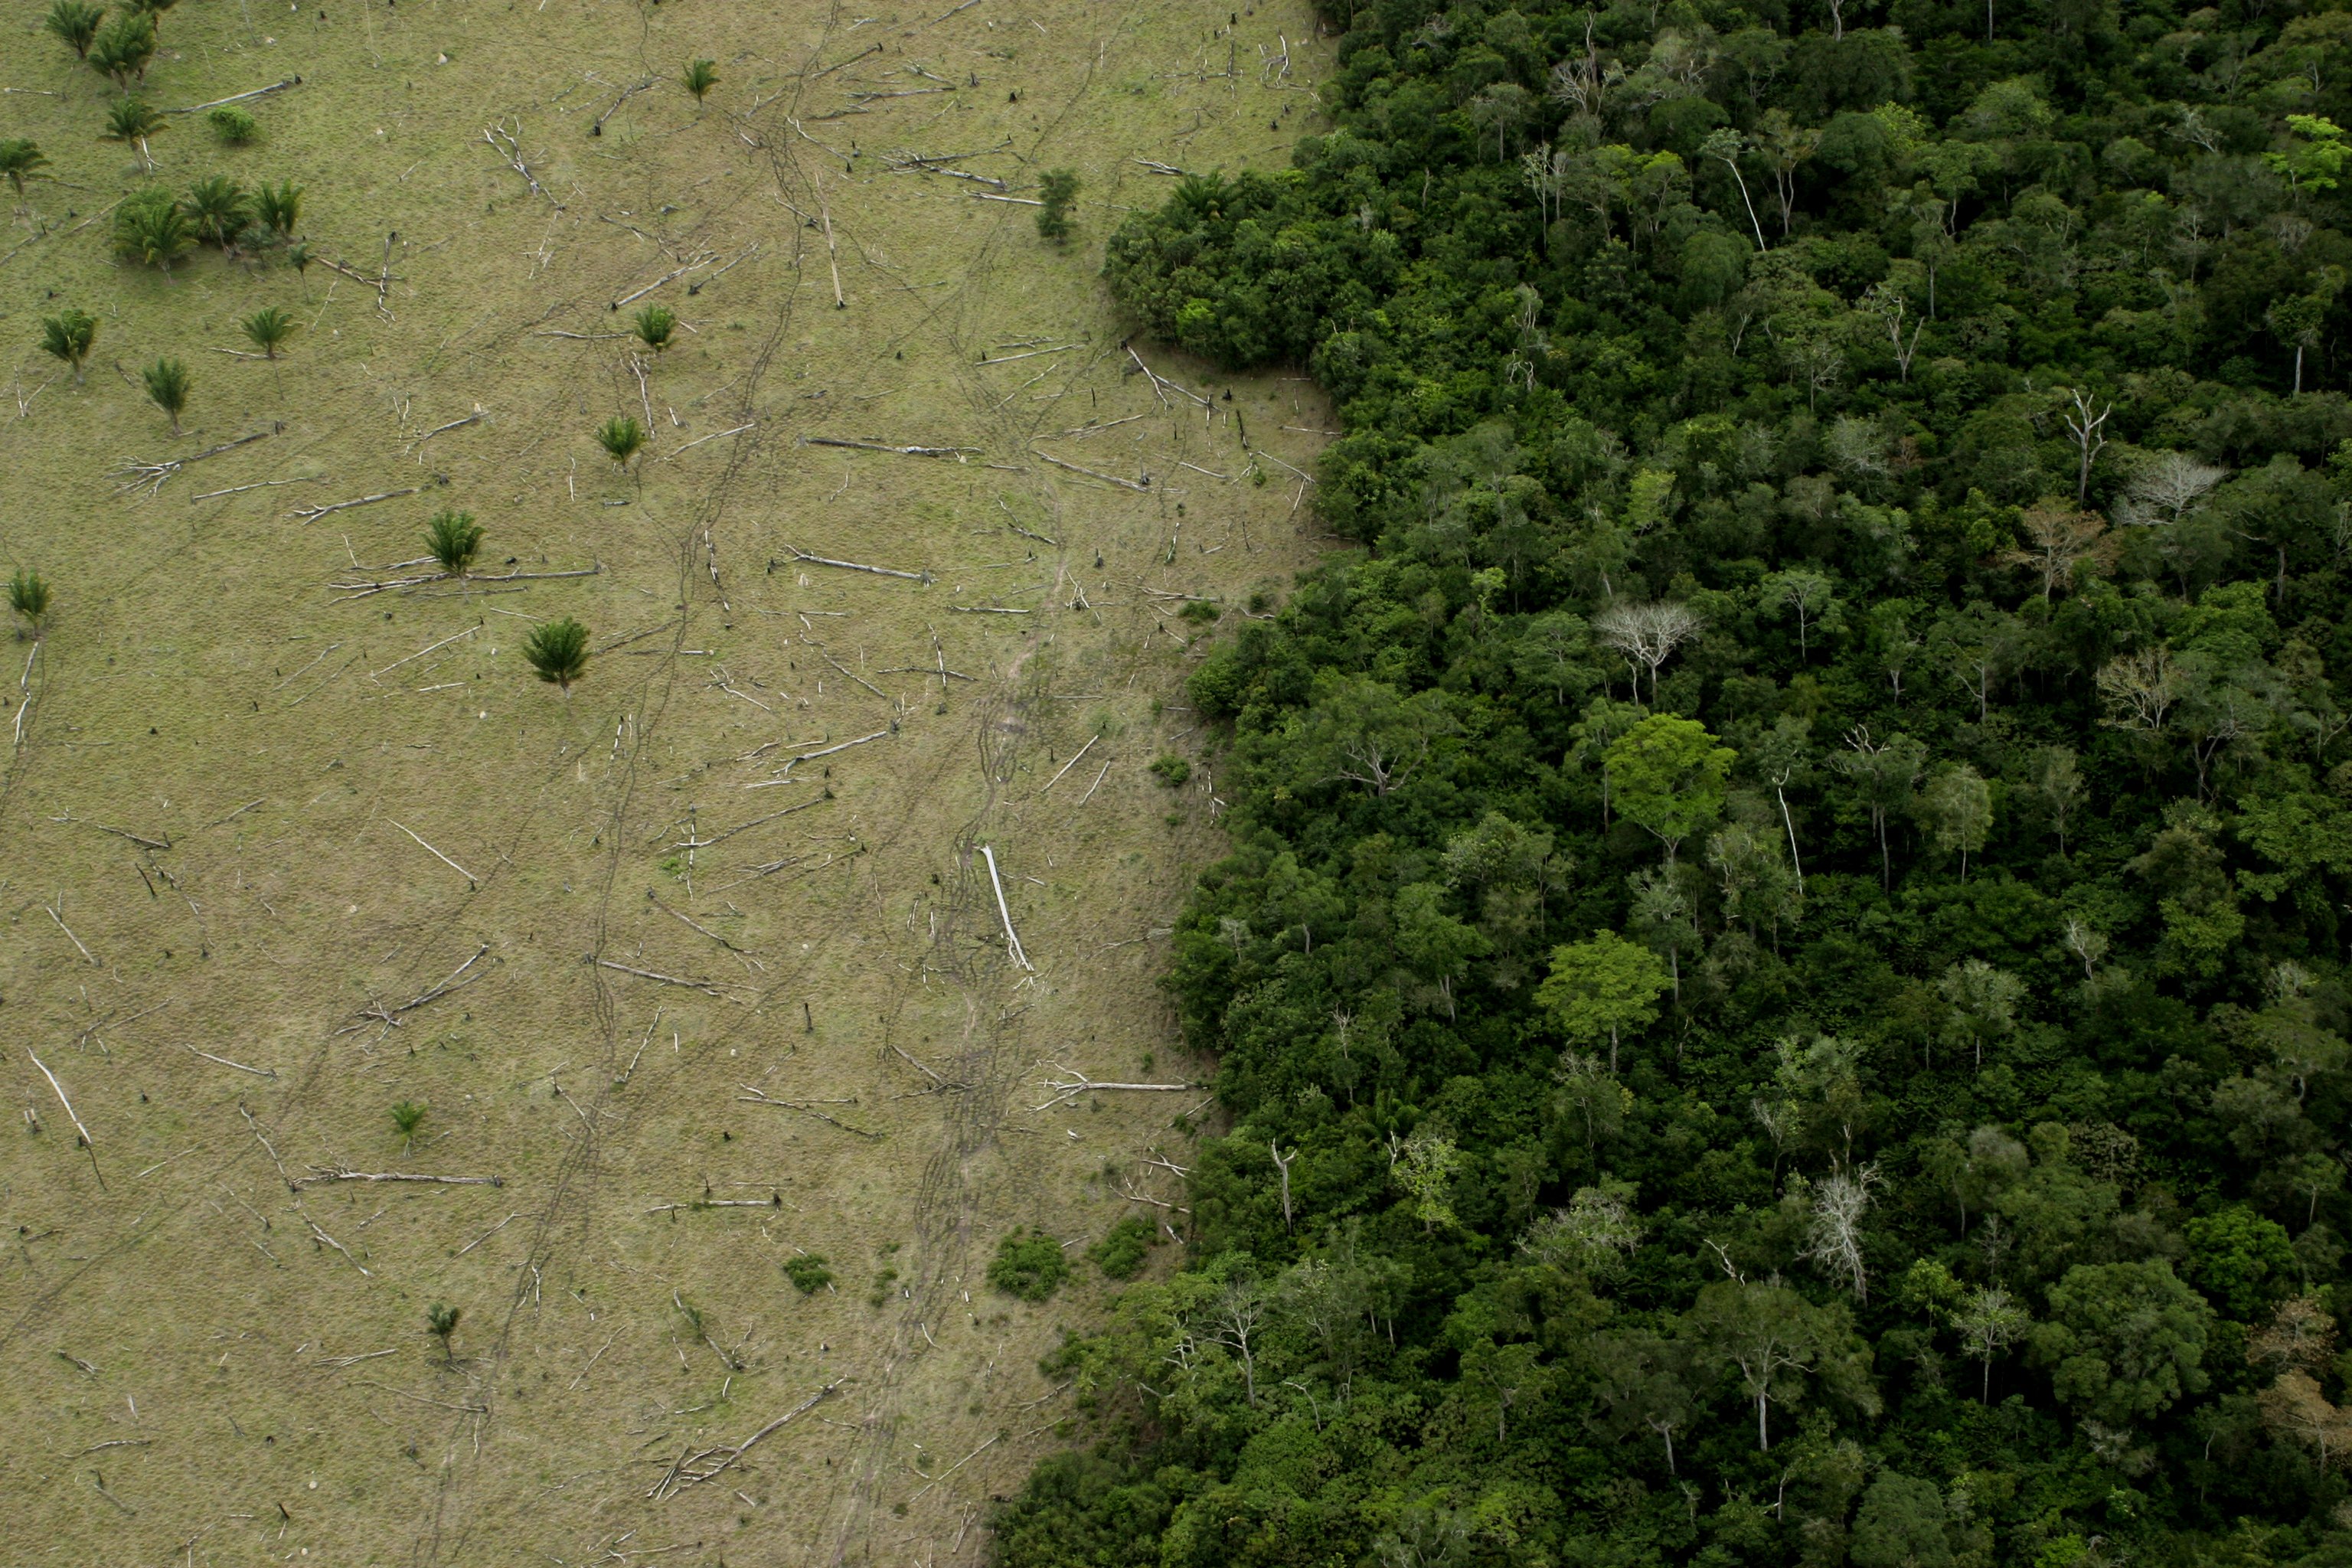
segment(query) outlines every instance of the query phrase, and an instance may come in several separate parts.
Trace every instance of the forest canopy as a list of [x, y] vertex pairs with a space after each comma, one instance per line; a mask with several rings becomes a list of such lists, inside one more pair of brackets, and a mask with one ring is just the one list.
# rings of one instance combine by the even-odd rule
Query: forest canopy
[[1190, 1153], [1184, 1262], [1139, 1282], [1051, 1367], [1084, 1404], [1086, 1451], [1047, 1462], [998, 1517], [998, 1555], [1014, 1567], [1699, 1563], [1874, 1567], [2352, 1562], [2352, 1358], [2343, 1354], [2347, 910], [2352, 910], [2351, 416], [2341, 357], [2352, 309], [2352, 10], [2235, 0], [2218, 8], [2084, 0], [1567, 5], [1379, 0], [1327, 18], [1343, 37], [1319, 133], [1278, 174], [1196, 174], [1109, 242], [1108, 285], [1150, 332], [1223, 366], [1307, 365], [1341, 411], [1310, 502], [1353, 546], [1202, 662], [1189, 689], [1221, 741], [1234, 852], [1200, 879], [1166, 984], [1230, 1121]]

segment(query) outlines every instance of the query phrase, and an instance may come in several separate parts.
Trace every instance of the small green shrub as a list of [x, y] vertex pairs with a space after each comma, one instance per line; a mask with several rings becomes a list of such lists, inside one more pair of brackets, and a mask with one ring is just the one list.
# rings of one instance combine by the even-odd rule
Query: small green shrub
[[[274, 188], [265, 183], [254, 192], [254, 214], [257, 222], [276, 231], [280, 237], [290, 237], [299, 220], [304, 187], [285, 180]], [[307, 264], [308, 257], [307, 253], [297, 262], [298, 268]]]
[[464, 576], [478, 553], [485, 532], [470, 512], [445, 509], [429, 520], [425, 542], [429, 554], [448, 576]]
[[459, 1308], [436, 1302], [427, 1309], [426, 1324], [429, 1333], [441, 1341], [446, 1359], [454, 1360], [451, 1345], [451, 1338], [462, 1314]]
[[1180, 615], [1182, 619], [1197, 624], [1212, 623], [1221, 618], [1223, 611], [1214, 604], [1206, 600], [1194, 600], [1186, 604]]
[[142, 384], [151, 400], [168, 416], [173, 436], [181, 435], [180, 417], [185, 409], [192, 386], [192, 379], [184, 362], [174, 359], [158, 359], [142, 372]]
[[25, 138], [0, 139], [0, 177], [5, 177], [19, 200], [25, 196], [26, 180], [38, 176], [37, 172], [47, 165], [48, 160], [35, 142]]
[[26, 623], [20, 635], [38, 636], [50, 608], [51, 592], [48, 583], [37, 573], [20, 567], [6, 584], [7, 607]]
[[677, 324], [676, 313], [665, 306], [653, 303], [639, 310], [633, 319], [633, 330], [635, 336], [649, 348], [658, 353], [666, 350], [673, 337]]
[[1164, 753], [1149, 765], [1149, 771], [1171, 789], [1181, 786], [1189, 780], [1192, 770], [1189, 761], [1174, 753]]
[[1063, 1248], [1051, 1236], [1019, 1227], [1003, 1238], [987, 1271], [988, 1282], [996, 1289], [1025, 1300], [1038, 1303], [1049, 1298], [1069, 1276], [1070, 1268]]
[[681, 81], [699, 107], [709, 92], [720, 79], [713, 59], [700, 58], [690, 61], [683, 69]]
[[1088, 1257], [1108, 1279], [1129, 1280], [1139, 1273], [1157, 1236], [1152, 1226], [1140, 1217], [1130, 1215], [1119, 1221], [1103, 1238], [1088, 1250]]
[[421, 1101], [403, 1100], [391, 1107], [390, 1114], [395, 1131], [404, 1141], [404, 1145], [411, 1143], [429, 1109], [426, 1103]]
[[567, 617], [534, 628], [526, 637], [520, 651], [542, 680], [559, 685], [568, 697], [569, 685], [582, 676], [588, 655], [589, 633], [578, 620]]
[[1066, 168], [1048, 172], [1040, 178], [1039, 194], [1043, 204], [1036, 216], [1036, 226], [1040, 237], [1057, 243], [1067, 238], [1071, 229], [1069, 212], [1080, 184], [1075, 172]]
[[236, 105], [223, 105], [211, 110], [206, 116], [207, 123], [220, 142], [231, 146], [244, 146], [257, 140], [260, 126], [253, 114]]
[[269, 305], [241, 320], [239, 324], [244, 334], [271, 360], [277, 359], [278, 347], [287, 341], [297, 326], [293, 317], [281, 308]]
[[814, 1254], [800, 1254], [787, 1260], [783, 1266], [783, 1271], [793, 1285], [803, 1295], [812, 1295], [831, 1286], [835, 1277], [826, 1265], [825, 1256]]
[[597, 428], [594, 434], [598, 444], [619, 467], [625, 468], [631, 459], [647, 445], [649, 437], [643, 425], [634, 416], [616, 416]]

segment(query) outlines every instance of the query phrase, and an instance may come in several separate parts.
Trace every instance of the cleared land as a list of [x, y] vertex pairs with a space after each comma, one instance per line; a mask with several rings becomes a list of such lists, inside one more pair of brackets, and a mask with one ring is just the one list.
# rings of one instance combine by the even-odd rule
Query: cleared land
[[[1217, 846], [1213, 775], [1169, 790], [1146, 769], [1192, 740], [1180, 685], [1202, 637], [1309, 559], [1303, 476], [1328, 417], [1302, 380], [1211, 378], [1140, 343], [1144, 375], [1094, 277], [1107, 231], [1186, 170], [1276, 163], [1312, 114], [1319, 54], [1305, 9], [1024, 3], [867, 16], [821, 8], [191, 1], [167, 14], [148, 96], [174, 109], [301, 77], [253, 106], [261, 140], [232, 150], [184, 115], [153, 141], [162, 185], [216, 173], [305, 184], [309, 273], [197, 257], [167, 278], [108, 259], [109, 205], [144, 181], [133, 150], [95, 139], [109, 92], [15, 5], [0, 134], [35, 136], [53, 161], [0, 247], [0, 336], [21, 352], [0, 417], [0, 568], [37, 567], [58, 590], [54, 628], [12, 655], [0, 827], [0, 1080], [16, 1099], [0, 1161], [11, 1257], [0, 1281], [0, 1480], [11, 1559], [115, 1563], [974, 1562], [987, 1504], [1055, 1443], [1065, 1408], [1036, 1360], [1110, 1289], [1089, 1264], [1043, 1307], [989, 1291], [982, 1275], [1001, 1235], [1027, 1224], [1082, 1250], [1127, 1213], [1160, 1216], [1202, 1091], [1082, 1093], [1053, 1105], [1055, 1079], [1192, 1082], [1153, 982], [1185, 879]], [[427, 514], [452, 505], [481, 519], [485, 580], [410, 585]], [[570, 698], [530, 678], [517, 647], [532, 623], [572, 614], [597, 649]], [[85, 388], [32, 349], [37, 318], [75, 304], [102, 320]], [[1071, 245], [1045, 246], [1021, 197], [1065, 163], [1085, 181]], [[128, 381], [163, 353], [196, 377], [183, 439]], [[278, 362], [243, 358], [236, 318], [276, 303], [299, 324]], [[678, 311], [678, 342], [641, 363], [619, 332], [646, 300]], [[646, 421], [653, 448], [624, 476], [590, 440], [616, 414]], [[722, 80], [699, 111], [676, 77], [702, 56]], [[784, 1265], [822, 1255], [835, 1283], [804, 1296]], [[462, 1310], [448, 1354], [425, 1330], [432, 1303]], [[400, 1101], [429, 1106], [411, 1141], [394, 1129]]]

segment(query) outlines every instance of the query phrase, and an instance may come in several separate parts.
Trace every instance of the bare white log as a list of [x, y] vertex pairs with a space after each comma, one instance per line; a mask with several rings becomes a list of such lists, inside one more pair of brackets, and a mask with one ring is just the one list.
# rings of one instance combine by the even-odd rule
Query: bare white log
[[294, 1180], [290, 1184], [294, 1190], [341, 1182], [357, 1182], [373, 1184], [397, 1184], [504, 1186], [504, 1178], [495, 1175], [454, 1176], [411, 1173], [372, 1173], [356, 1171], [339, 1163], [334, 1167], [312, 1166], [313, 1174]]
[[785, 544], [784, 548], [795, 563], [819, 565], [914, 581], [927, 585], [935, 580], [929, 571], [909, 572], [818, 556], [800, 550], [793, 545]]
[[1024, 971], [1034, 973], [1034, 966], [1028, 959], [1010, 920], [1008, 910], [992, 849], [986, 846], [981, 846], [981, 852], [987, 863], [1010, 953]]
[[1072, 1069], [1061, 1068], [1062, 1078], [1045, 1079], [1045, 1087], [1056, 1091], [1054, 1098], [1030, 1109], [1040, 1111], [1071, 1101], [1081, 1094], [1103, 1091], [1181, 1092], [1206, 1087], [1195, 1082], [1173, 1083], [1157, 1083], [1121, 1081], [1097, 1081]]
[[1046, 793], [1081, 760], [1101, 738], [1099, 731], [1089, 740], [1078, 753], [1075, 754], [1038, 793], [1041, 796]]
[[841, 1379], [824, 1386], [737, 1445], [719, 1447], [683, 1454], [646, 1495], [655, 1500], [665, 1500], [689, 1488], [715, 1479], [735, 1465], [760, 1442], [834, 1394], [841, 1385]]
[[470, 887], [478, 885], [479, 879], [470, 872], [404, 825], [393, 819], [386, 819], [438, 859], [467, 879]]

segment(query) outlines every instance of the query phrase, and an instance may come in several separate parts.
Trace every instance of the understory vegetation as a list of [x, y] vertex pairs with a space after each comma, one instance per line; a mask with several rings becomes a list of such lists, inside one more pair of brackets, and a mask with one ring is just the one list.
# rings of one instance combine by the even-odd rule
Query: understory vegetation
[[2189, 1564], [2352, 1561], [2352, 1359], [2341, 1355], [2351, 839], [2352, 409], [2344, 384], [2352, 11], [2274, 5], [1619, 4], [1609, 8], [1382, 0], [1347, 14], [1328, 129], [1279, 174], [1197, 175], [1110, 240], [1108, 282], [1150, 331], [1229, 367], [1307, 364], [1342, 410], [1312, 502], [1354, 549], [1200, 667], [1192, 700], [1230, 739], [1215, 772], [1234, 847], [1195, 892], [1166, 983], [1232, 1121], [1189, 1156], [1189, 1251], [1051, 1363], [1087, 1411], [1089, 1447], [1044, 1465], [997, 1520], [1006, 1564]]

